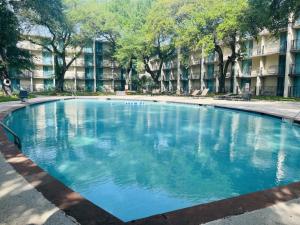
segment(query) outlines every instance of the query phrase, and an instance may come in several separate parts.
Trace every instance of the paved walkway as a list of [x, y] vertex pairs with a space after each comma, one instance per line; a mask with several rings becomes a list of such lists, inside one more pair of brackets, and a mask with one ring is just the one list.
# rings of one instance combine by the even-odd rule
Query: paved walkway
[[[60, 210], [47, 200], [31, 185], [11, 167], [0, 153], [0, 225], [34, 225], [44, 224], [51, 225], [67, 225], [76, 224], [73, 218], [68, 217]], [[189, 103], [213, 105], [257, 111], [265, 113], [269, 113], [274, 115], [287, 117], [300, 120], [300, 103], [282, 102], [255, 101], [249, 102], [241, 102], [214, 100], [211, 98], [199, 98], [197, 99], [185, 97], [151, 96], [104, 96], [102, 97], [81, 97], [84, 98], [95, 98], [104, 99], [108, 98], [115, 99], [152, 100], [167, 102], [167, 101]], [[292, 201], [277, 204], [271, 207], [219, 220], [208, 223], [209, 225], [230, 224], [237, 224], [235, 225], [248, 224], [300, 224], [300, 198]], [[13, 106], [21, 106], [19, 102], [0, 103], [0, 112], [8, 109]], [[55, 97], [48, 97], [46, 98], [38, 98], [29, 100], [32, 103], [47, 100], [58, 99]]]

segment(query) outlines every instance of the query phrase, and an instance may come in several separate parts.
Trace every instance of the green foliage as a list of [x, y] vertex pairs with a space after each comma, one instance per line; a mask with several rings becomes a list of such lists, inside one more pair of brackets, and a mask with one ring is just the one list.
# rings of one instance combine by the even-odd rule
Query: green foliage
[[[74, 16], [74, 11], [76, 11], [78, 1], [74, 0], [28, 0], [26, 1], [20, 1], [18, 5], [18, 12], [20, 16], [28, 26], [26, 28], [29, 35], [25, 36], [28, 40], [37, 45], [41, 46], [46, 50], [50, 52], [54, 55], [54, 62], [55, 74], [57, 81], [57, 90], [63, 91], [63, 86], [65, 73], [75, 60], [81, 53], [84, 46], [91, 38], [81, 31], [81, 24], [79, 18]], [[70, 61], [66, 61], [67, 53], [67, 48], [72, 48], [75, 52]], [[36, 32], [41, 33], [41, 36], [33, 36], [29, 34]]]
[[[19, 22], [18, 19], [13, 10], [13, 6], [6, 1], [2, 0], [0, 2], [0, 31], [1, 29], [0, 36], [0, 73], [1, 83], [5, 79], [9, 77], [8, 70], [13, 70], [18, 73], [23, 72], [20, 70], [29, 70], [33, 68], [33, 64], [31, 60], [31, 54], [26, 50], [21, 49], [17, 47], [18, 42], [21, 38]], [[9, 94], [10, 90], [5, 89], [3, 85], [2, 87], [5, 93]]]
[[286, 28], [288, 24], [290, 15], [294, 15], [293, 19], [297, 19], [300, 14], [300, 0], [249, 0], [249, 9], [245, 13], [243, 17], [244, 25], [243, 30], [250, 33], [253, 36], [257, 36], [262, 30], [266, 28], [273, 33], [277, 34], [282, 28]]
[[200, 48], [204, 48], [205, 52], [208, 53], [213, 52], [216, 44], [226, 46], [231, 40], [232, 35], [236, 35], [240, 28], [241, 23], [240, 18], [247, 9], [248, 5], [246, 0], [224, 0], [226, 1], [218, 0], [201, 0], [196, 1], [191, 1], [181, 9], [181, 13], [187, 14], [186, 18], [183, 22], [182, 28], [180, 31], [180, 38], [181, 42], [186, 43], [194, 49]]

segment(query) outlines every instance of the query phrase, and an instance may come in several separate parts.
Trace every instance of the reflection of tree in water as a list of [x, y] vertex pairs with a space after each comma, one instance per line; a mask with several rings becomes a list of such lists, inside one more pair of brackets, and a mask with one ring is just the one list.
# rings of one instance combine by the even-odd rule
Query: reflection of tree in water
[[[299, 179], [298, 171], [300, 167], [295, 160], [300, 154], [291, 129], [285, 129], [286, 124], [280, 124], [279, 120], [219, 109], [161, 105], [147, 105], [139, 106], [120, 103], [112, 103], [71, 101], [64, 104], [60, 102], [43, 105], [27, 109], [21, 119], [14, 113], [10, 121], [11, 125], [19, 129], [17, 133], [22, 130], [22, 140], [27, 147], [33, 143], [34, 148], [25, 148], [29, 155], [45, 168], [59, 178], [63, 177], [65, 182], [69, 185], [84, 189], [95, 183], [89, 181], [105, 182], [109, 180], [119, 186], [137, 185], [147, 190], [156, 189], [162, 190], [176, 197], [181, 197], [194, 201], [223, 198], [238, 194], [250, 192], [271, 187], [281, 182], [288, 182], [294, 179]], [[36, 135], [34, 131], [39, 129], [42, 133]], [[286, 150], [282, 148], [281, 142], [285, 143]], [[14, 124], [14, 117], [18, 121], [18, 125]], [[47, 123], [42, 127], [41, 122]], [[33, 126], [24, 126], [29, 123]]]

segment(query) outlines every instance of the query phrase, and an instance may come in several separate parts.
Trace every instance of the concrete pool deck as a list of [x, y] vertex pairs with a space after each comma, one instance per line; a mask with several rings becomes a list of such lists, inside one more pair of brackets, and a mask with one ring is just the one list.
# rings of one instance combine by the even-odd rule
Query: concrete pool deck
[[[9, 165], [8, 161], [0, 153], [0, 225], [9, 224], [76, 224], [75, 219], [65, 215], [65, 213], [49, 201], [39, 192], [35, 189], [34, 185], [30, 184]], [[196, 99], [189, 97], [153, 96], [102, 96], [100, 97], [81, 97], [79, 98], [114, 99], [143, 100], [169, 102], [189, 103], [194, 104], [212, 105], [250, 111], [258, 111], [258, 112], [300, 121], [300, 102], [279, 102], [259, 101], [243, 102], [214, 100], [211, 98], [200, 98]], [[293, 200], [277, 203], [269, 207], [248, 212], [240, 215], [227, 217], [227, 218], [209, 222], [208, 224], [299, 224], [300, 218], [300, 199], [293, 199]], [[0, 103], [0, 112], [6, 111], [13, 107], [19, 107], [25, 105], [18, 102]], [[64, 97], [45, 97], [28, 100], [31, 103], [41, 102], [49, 100], [63, 99]]]

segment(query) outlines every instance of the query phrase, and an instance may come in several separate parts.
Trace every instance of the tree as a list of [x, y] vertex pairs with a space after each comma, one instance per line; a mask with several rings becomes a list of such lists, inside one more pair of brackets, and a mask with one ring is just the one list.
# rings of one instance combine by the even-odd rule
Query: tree
[[[241, 24], [240, 18], [247, 9], [248, 5], [246, 0], [199, 0], [195, 1], [191, 1], [181, 9], [183, 13], [188, 14], [187, 18], [182, 23], [184, 28], [180, 34], [182, 42], [186, 43], [193, 48], [202, 48], [207, 53], [217, 53], [218, 57], [218, 62], [219, 72], [218, 76], [219, 82], [219, 92], [225, 92], [225, 77], [229, 67], [231, 64], [231, 76], [233, 80], [233, 70], [235, 62], [239, 55], [236, 48], [237, 40], [237, 36], [241, 34], [239, 33]], [[224, 64], [224, 56], [222, 47], [229, 47], [231, 51], [231, 54]]]
[[245, 13], [243, 17], [244, 25], [244, 29], [248, 32], [253, 36], [257, 36], [262, 30], [266, 28], [273, 33], [276, 34], [283, 28], [286, 28], [288, 24], [290, 16], [294, 15], [293, 19], [297, 19], [296, 17], [300, 15], [300, 1], [296, 0], [249, 0], [249, 9]]
[[[76, 1], [68, 0], [62, 2], [62, 0], [29, 0], [25, 1], [20, 1], [18, 9], [19, 13], [25, 21], [23, 22], [27, 25], [26, 30], [28, 35], [24, 36], [32, 43], [43, 47], [47, 51], [53, 54], [54, 62], [54, 72], [56, 80], [56, 91], [64, 91], [64, 80], [66, 72], [78, 56], [80, 56], [85, 45], [90, 38], [85, 35], [80, 29], [80, 25], [77, 19], [72, 12], [76, 7]], [[38, 32], [40, 36], [33, 36], [29, 34]], [[73, 55], [68, 54], [67, 51], [73, 49]]]
[[11, 93], [11, 86], [4, 85], [4, 80], [9, 78], [9, 70], [11, 71], [13, 70], [19, 74], [23, 72], [20, 70], [29, 70], [33, 68], [33, 65], [29, 51], [24, 50], [17, 47], [18, 42], [21, 38], [19, 23], [17, 16], [13, 13], [13, 5], [9, 4], [6, 0], [0, 0], [0, 31], [1, 29], [0, 36], [0, 77], [2, 85], [2, 88], [5, 94], [10, 95]]
[[[136, 63], [136, 58], [131, 49], [127, 50], [129, 46], [125, 39], [129, 36], [133, 26], [137, 26], [136, 22], [141, 18], [136, 12], [142, 13], [143, 7], [139, 8], [146, 2], [151, 0], [145, 0], [141, 1], [137, 0], [115, 0], [103, 2], [100, 2], [96, 0], [86, 0], [85, 2], [80, 4], [74, 12], [79, 19], [83, 22], [82, 30], [92, 36], [106, 40], [110, 47], [108, 52], [104, 52], [104, 54], [110, 53], [109, 55], [113, 64], [117, 61], [120, 67], [125, 68], [127, 72], [127, 78], [128, 82]], [[125, 54], [121, 51], [126, 49]], [[123, 43], [127, 43], [126, 47]]]

